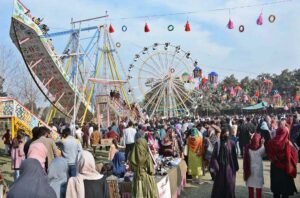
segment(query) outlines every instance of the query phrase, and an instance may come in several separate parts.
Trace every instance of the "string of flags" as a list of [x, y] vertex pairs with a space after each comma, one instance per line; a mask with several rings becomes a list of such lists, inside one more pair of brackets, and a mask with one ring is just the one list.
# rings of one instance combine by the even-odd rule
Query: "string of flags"
[[[228, 10], [229, 12], [229, 20], [226, 26], [229, 30], [235, 29], [234, 21], [231, 19], [230, 14], [230, 10], [242, 9], [247, 8], [258, 7], [262, 8], [263, 7], [277, 4], [288, 3], [292, 2], [294, 0], [276, 0], [274, 1], [261, 3], [245, 5], [230, 7], [219, 8], [207, 10], [204, 10], [192, 11], [175, 13], [159, 14], [140, 16], [127, 17], [119, 18], [110, 18], [110, 21], [117, 20], [139, 19], [146, 19], [162, 17], [168, 16], [185, 15], [191, 15], [204, 12], [213, 12], [224, 11]], [[257, 26], [261, 26], [264, 24], [264, 20], [262, 10], [256, 21]], [[189, 32], [191, 31], [191, 26], [189, 22], [190, 21], [187, 21], [184, 27], [184, 31]], [[144, 26], [144, 32], [146, 33], [150, 32], [150, 26], [148, 22], [146, 22]], [[276, 19], [275, 15], [271, 14], [268, 18], [269, 23], [274, 23]], [[238, 31], [242, 33], [243, 32], [245, 31], [245, 25], [242, 24], [238, 26]], [[108, 28], [110, 33], [114, 33], [116, 31], [111, 23]], [[171, 24], [167, 26], [167, 30], [171, 32], [175, 29], [174, 25]], [[126, 32], [128, 29], [126, 25], [122, 25], [121, 30], [123, 31], [121, 32]]]
[[[264, 23], [263, 13], [261, 12], [258, 17], [256, 21], [256, 23], [258, 26], [262, 26]], [[226, 26], [227, 28], [231, 30], [234, 29], [235, 26], [233, 21], [229, 16], [229, 20]], [[191, 26], [189, 21], [187, 21], [184, 27], [184, 31], [186, 32], [190, 32], [191, 30]], [[146, 33], [150, 32], [150, 26], [148, 22], [146, 22], [144, 26], [144, 32]], [[276, 19], [275, 15], [271, 14], [268, 18], [269, 23], [274, 23]], [[110, 34], [115, 32], [115, 30], [112, 24], [110, 24], [108, 29]], [[245, 31], [245, 26], [240, 24], [238, 29], [241, 33]], [[169, 31], [172, 31], [176, 28], [172, 24], [167, 27], [168, 32]], [[126, 32], [128, 28], [126, 27], [128, 26], [124, 25], [120, 29], [124, 32]]]
[[[262, 11], [256, 21], [256, 24], [260, 26], [262, 26], [264, 22], [263, 18], [263, 14]], [[231, 19], [230, 17], [229, 20], [227, 24], [227, 28], [230, 29], [234, 29], [234, 24], [232, 20]], [[270, 23], [274, 23], [276, 18], [275, 15], [271, 14], [268, 18], [268, 20]], [[239, 28], [239, 32], [244, 32], [245, 28], [245, 26], [244, 25], [240, 25]]]
[[[263, 14], [261, 13], [257, 19], [256, 22], [257, 25], [262, 26], [263, 24]], [[229, 20], [227, 24], [227, 28], [230, 29], [234, 29], [234, 24], [230, 17]], [[187, 21], [184, 27], [186, 27], [183, 29], [187, 32], [190, 32], [191, 30], [190, 24], [189, 21]], [[148, 23], [146, 21], [144, 28], [144, 32], [146, 33], [150, 32], [150, 28]], [[269, 16], [268, 20], [270, 23], [274, 23], [276, 18], [273, 14]], [[244, 25], [240, 25], [239, 28], [239, 32], [244, 32], [245, 28], [245, 26]], [[169, 25], [167, 29], [169, 30], [167, 31], [173, 31], [174, 29], [174, 25]], [[114, 29], [111, 23], [109, 27], [109, 32], [112, 33], [114, 32]], [[122, 31], [125, 32], [127, 31], [127, 26], [125, 25], [122, 26]]]

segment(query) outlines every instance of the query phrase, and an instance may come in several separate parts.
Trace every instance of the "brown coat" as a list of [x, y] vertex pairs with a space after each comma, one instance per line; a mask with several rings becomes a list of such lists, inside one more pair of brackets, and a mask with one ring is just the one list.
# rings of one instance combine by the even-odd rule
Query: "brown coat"
[[97, 131], [93, 131], [95, 132], [92, 132], [90, 139], [91, 145], [98, 144], [100, 144], [101, 140], [101, 136], [99, 132]]

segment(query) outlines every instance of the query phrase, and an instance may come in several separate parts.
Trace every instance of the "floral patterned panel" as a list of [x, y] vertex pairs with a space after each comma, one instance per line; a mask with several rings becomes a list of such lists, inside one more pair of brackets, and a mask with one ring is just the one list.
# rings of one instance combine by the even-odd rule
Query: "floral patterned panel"
[[0, 104], [0, 116], [12, 116], [13, 114], [14, 106], [13, 101], [2, 101]]

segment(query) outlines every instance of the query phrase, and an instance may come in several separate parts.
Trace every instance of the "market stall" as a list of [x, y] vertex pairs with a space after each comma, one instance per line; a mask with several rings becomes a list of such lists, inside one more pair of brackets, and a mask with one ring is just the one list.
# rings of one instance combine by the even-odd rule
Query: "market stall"
[[[187, 166], [185, 161], [184, 160], [180, 160], [180, 162], [176, 165], [172, 167], [169, 167], [165, 175], [156, 175], [155, 177], [155, 181], [156, 181], [160, 198], [177, 198], [180, 194], [186, 184], [186, 178]], [[131, 197], [132, 183], [131, 181], [120, 181], [118, 185], [119, 187], [119, 192], [121, 196], [121, 198], [124, 198]]]

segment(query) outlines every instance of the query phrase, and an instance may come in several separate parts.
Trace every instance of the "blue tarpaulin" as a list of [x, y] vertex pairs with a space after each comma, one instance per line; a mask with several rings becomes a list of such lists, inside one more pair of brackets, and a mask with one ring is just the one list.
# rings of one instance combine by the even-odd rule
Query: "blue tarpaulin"
[[264, 108], [268, 107], [268, 103], [264, 101], [263, 102], [250, 106], [243, 108], [243, 110], [255, 110]]

